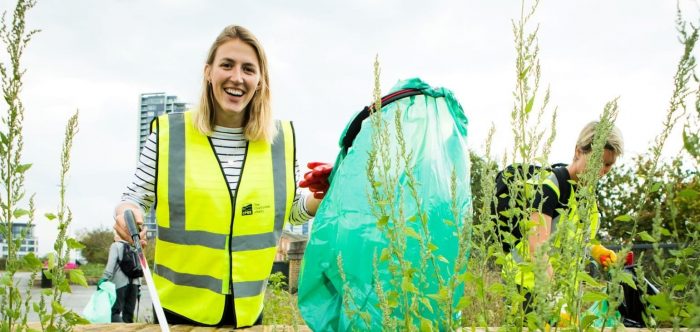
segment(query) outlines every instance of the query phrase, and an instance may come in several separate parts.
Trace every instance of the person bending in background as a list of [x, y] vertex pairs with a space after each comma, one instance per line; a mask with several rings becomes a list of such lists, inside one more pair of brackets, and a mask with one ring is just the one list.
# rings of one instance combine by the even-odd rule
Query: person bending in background
[[[530, 262], [535, 255], [538, 248], [547, 241], [549, 241], [553, 231], [557, 229], [560, 219], [575, 223], [574, 229], [578, 232], [583, 232], [589, 254], [600, 264], [606, 267], [615, 262], [617, 258], [615, 252], [598, 244], [592, 245], [590, 241], [595, 239], [599, 225], [599, 217], [596, 204], [592, 207], [589, 222], [590, 228], [586, 230], [582, 229], [584, 223], [579, 218], [576, 195], [578, 187], [575, 183], [586, 170], [592, 150], [592, 146], [596, 128], [599, 122], [595, 121], [587, 124], [580, 133], [575, 146], [573, 160], [564, 172], [552, 171], [542, 185], [542, 191], [535, 194], [533, 206], [538, 207], [542, 204], [542, 209], [532, 213], [530, 219], [535, 226], [531, 229], [527, 237], [527, 241], [520, 241], [508, 255], [512, 267], [521, 262]], [[617, 127], [613, 127], [605, 143], [602, 157], [604, 162], [598, 176], [602, 177], [608, 173], [624, 150], [624, 142], [620, 131]], [[529, 305], [532, 301], [531, 296], [535, 283], [535, 276], [531, 270], [525, 271], [518, 269], [516, 276], [516, 284], [526, 290], [524, 306], [527, 313], [532, 309]], [[547, 263], [547, 274], [550, 280], [553, 276], [551, 260], [547, 257], [543, 257]], [[561, 218], [560, 211], [568, 211], [568, 217]], [[559, 243], [553, 243], [554, 246], [559, 246]]]

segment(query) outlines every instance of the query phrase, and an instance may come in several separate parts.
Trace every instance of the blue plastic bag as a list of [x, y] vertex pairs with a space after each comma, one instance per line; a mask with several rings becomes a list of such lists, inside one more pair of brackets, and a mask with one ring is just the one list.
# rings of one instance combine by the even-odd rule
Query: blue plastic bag
[[92, 323], [111, 323], [111, 313], [112, 307], [116, 300], [116, 291], [115, 284], [106, 280], [100, 284], [98, 289], [91, 297], [84, 309], [81, 315]]
[[[358, 129], [354, 118], [341, 137], [341, 150], [335, 163], [329, 190], [317, 212], [302, 264], [298, 297], [300, 311], [307, 325], [314, 331], [382, 330], [382, 313], [379, 308], [373, 258], [389, 245], [387, 237], [377, 226], [377, 220], [368, 201], [368, 191], [372, 188], [367, 173], [368, 156], [372, 145], [373, 126], [370, 119], [365, 119], [350, 148], [343, 143], [348, 133]], [[461, 107], [449, 90], [442, 88], [434, 88], [418, 79], [397, 82], [387, 97], [408, 89], [418, 90], [417, 94], [404, 97], [382, 107], [380, 116], [387, 121], [389, 130], [394, 130], [398, 111], [406, 145], [413, 157], [410, 162], [418, 187], [423, 212], [427, 215], [434, 255], [440, 258], [439, 278], [447, 280], [456, 273], [454, 263], [457, 257], [459, 241], [455, 229], [462, 226], [462, 219], [454, 221], [450, 189], [452, 173], [456, 175], [457, 188], [456, 207], [463, 216], [471, 213], [471, 193], [469, 179], [469, 154], [466, 142], [467, 130], [467, 119]], [[376, 272], [384, 292], [392, 290], [392, 273], [387, 270], [386, 264], [380, 262]], [[417, 267], [421, 251], [417, 240], [407, 239], [405, 258]], [[438, 293], [438, 278], [431, 267], [424, 287], [417, 284], [422, 295]], [[420, 314], [426, 321], [439, 322], [446, 317], [421, 305]], [[395, 190], [408, 194], [406, 175], [403, 165], [397, 165], [400, 176]], [[406, 217], [417, 215], [416, 203], [409, 198], [401, 203]], [[343, 304], [344, 297], [350, 298], [361, 314], [348, 315]], [[463, 295], [463, 286], [459, 286], [454, 290], [453, 309]], [[409, 227], [419, 234], [423, 234], [418, 222], [411, 222]], [[432, 308], [438, 308], [437, 302], [426, 297]], [[342, 259], [343, 280], [338, 263], [339, 255]], [[370, 320], [369, 327], [360, 319], [363, 315]], [[388, 203], [397, 206], [398, 201]], [[402, 312], [395, 312], [397, 318]]]

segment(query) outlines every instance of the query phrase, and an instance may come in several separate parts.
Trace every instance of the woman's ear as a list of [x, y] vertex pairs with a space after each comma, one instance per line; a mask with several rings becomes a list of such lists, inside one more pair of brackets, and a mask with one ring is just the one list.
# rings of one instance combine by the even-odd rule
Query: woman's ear
[[203, 73], [204, 77], [209, 84], [211, 84], [211, 76], [210, 78], [211, 70], [211, 66], [208, 64], [206, 64], [204, 68], [204, 69]]

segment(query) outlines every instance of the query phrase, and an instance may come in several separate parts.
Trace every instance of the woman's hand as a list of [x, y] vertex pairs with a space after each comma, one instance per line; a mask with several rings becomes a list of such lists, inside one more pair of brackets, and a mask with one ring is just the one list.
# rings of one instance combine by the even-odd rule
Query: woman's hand
[[328, 178], [333, 169], [333, 165], [328, 163], [320, 162], [308, 162], [307, 167], [311, 170], [304, 174], [304, 178], [299, 182], [299, 186], [303, 188], [308, 188], [313, 194], [314, 198], [319, 199], [323, 199], [329, 187], [329, 183]]
[[141, 246], [144, 247], [147, 245], [147, 228], [144, 224], [142, 210], [136, 205], [129, 202], [123, 202], [115, 209], [115, 223], [113, 228], [117, 234], [121, 239], [130, 243], [134, 243], [126, 224], [124, 213], [127, 210], [132, 210], [137, 226], [140, 230], [139, 234]]

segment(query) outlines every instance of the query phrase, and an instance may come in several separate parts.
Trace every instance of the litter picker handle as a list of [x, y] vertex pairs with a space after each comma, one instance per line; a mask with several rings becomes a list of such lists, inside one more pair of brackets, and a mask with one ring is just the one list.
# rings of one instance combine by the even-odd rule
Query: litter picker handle
[[125, 220], [127, 228], [134, 243], [134, 244], [139, 251], [141, 250], [140, 239], [140, 235], [138, 229], [136, 225], [135, 218], [133, 211], [127, 208], [124, 213]]
[[138, 254], [139, 262], [143, 270], [145, 280], [154, 309], [155, 315], [157, 318], [162, 332], [169, 332], [170, 330], [162, 307], [160, 301], [150, 270], [140, 243], [140, 235], [136, 224], [134, 215], [132, 210], [127, 209], [124, 213], [124, 216], [127, 227], [132, 238]]

